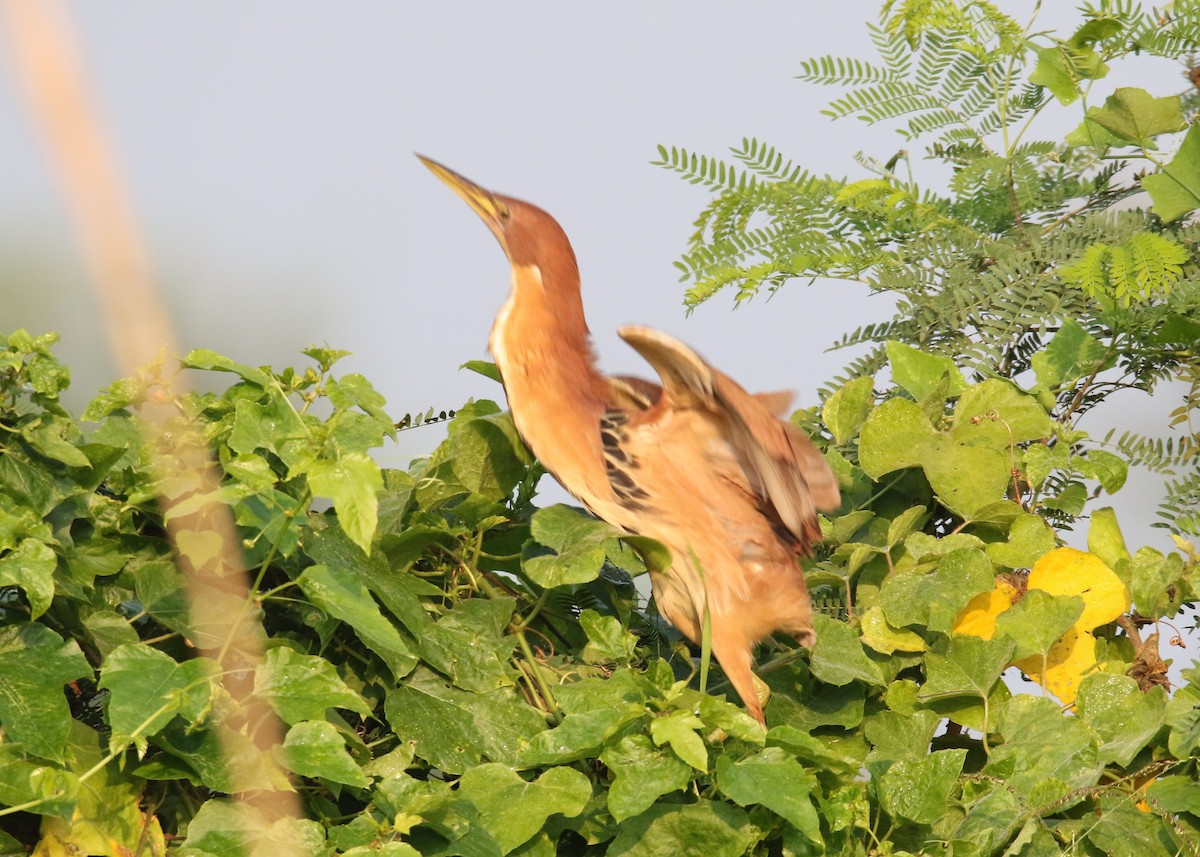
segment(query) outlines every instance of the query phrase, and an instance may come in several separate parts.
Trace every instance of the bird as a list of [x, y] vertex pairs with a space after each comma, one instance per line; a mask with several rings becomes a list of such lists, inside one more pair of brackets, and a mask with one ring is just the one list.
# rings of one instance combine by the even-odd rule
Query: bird
[[712, 652], [749, 714], [766, 724], [752, 661], [754, 645], [778, 631], [792, 635], [804, 647], [815, 643], [811, 603], [798, 557], [810, 556], [821, 535], [817, 511], [834, 511], [841, 503], [837, 479], [816, 444], [783, 417], [791, 401], [791, 393], [752, 394], [674, 337], [647, 326], [625, 325], [617, 333], [653, 367], [660, 382], [600, 373], [585, 317], [576, 255], [564, 230], [552, 216], [533, 204], [487, 190], [437, 162], [418, 154], [422, 163], [466, 202], [496, 237], [511, 266], [510, 289], [491, 330], [489, 341], [518, 434], [544, 468], [591, 513], [628, 534], [650, 537], [669, 548], [670, 566], [651, 569], [652, 592], [659, 612], [693, 643], [700, 644], [707, 623]]

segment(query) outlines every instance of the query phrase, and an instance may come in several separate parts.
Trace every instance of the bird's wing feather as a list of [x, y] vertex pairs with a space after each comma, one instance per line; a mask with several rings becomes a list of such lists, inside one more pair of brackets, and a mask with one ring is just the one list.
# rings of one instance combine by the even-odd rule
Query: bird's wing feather
[[832, 510], [840, 504], [840, 495], [835, 477], [821, 454], [804, 434], [775, 415], [788, 405], [782, 394], [751, 395], [729, 377], [715, 369], [688, 347], [660, 331], [640, 326], [624, 326], [618, 333], [654, 367], [662, 381], [665, 407], [702, 410], [723, 424], [725, 437], [750, 486], [763, 504], [765, 510], [791, 533], [803, 553], [819, 538], [816, 510]]
[[650, 381], [633, 376], [618, 375], [620, 376], [606, 376], [609, 396], [609, 405], [621, 408], [628, 411], [645, 411], [654, 405], [660, 397], [662, 392], [661, 386]]

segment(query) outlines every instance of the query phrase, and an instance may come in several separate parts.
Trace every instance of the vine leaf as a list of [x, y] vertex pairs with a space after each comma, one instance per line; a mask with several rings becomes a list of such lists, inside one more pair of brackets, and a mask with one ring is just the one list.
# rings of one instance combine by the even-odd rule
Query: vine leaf
[[968, 518], [981, 508], [1004, 497], [1010, 477], [1009, 457], [996, 449], [963, 442], [935, 429], [917, 402], [896, 398], [877, 406], [864, 423], [860, 437], [860, 466], [873, 480], [901, 468], [920, 466], [942, 502], [958, 514]]
[[1130, 567], [1131, 585], [1133, 601], [1142, 615], [1156, 617], [1173, 612], [1168, 606], [1179, 597], [1179, 583], [1184, 571], [1182, 558], [1175, 552], [1165, 556], [1153, 548], [1143, 546], [1133, 555]]
[[479, 763], [484, 758], [510, 764], [529, 748], [531, 739], [546, 728], [545, 720], [537, 711], [519, 699], [508, 688], [486, 693], [475, 693], [452, 687], [431, 671], [422, 667], [403, 685], [389, 692], [384, 707], [387, 718], [397, 734], [415, 742], [416, 755], [448, 773], [462, 773]]
[[498, 368], [494, 362], [490, 361], [476, 359], [467, 361], [460, 366], [461, 369], [467, 369], [485, 377], [498, 383], [502, 383], [502, 379], [499, 372]]
[[333, 460], [315, 460], [307, 467], [307, 475], [313, 494], [330, 499], [337, 513], [339, 523], [345, 532], [364, 552], [369, 554], [378, 519], [378, 494], [383, 488], [382, 474], [378, 465], [365, 453], [354, 452], [344, 454]]
[[708, 755], [703, 740], [696, 730], [704, 728], [705, 724], [694, 714], [689, 711], [679, 710], [651, 721], [650, 728], [651, 736], [657, 746], [668, 744], [677, 756], [697, 771], [704, 772], [708, 771]]
[[993, 748], [984, 770], [985, 775], [1004, 772], [1006, 783], [1026, 800], [1027, 804], [1040, 806], [1065, 796], [1073, 790], [1094, 783], [1104, 766], [1099, 757], [1096, 734], [1079, 718], [1063, 716], [1059, 705], [1051, 699], [1026, 695], [1012, 697], [1005, 707], [999, 726], [1004, 742]]
[[615, 776], [607, 798], [607, 805], [615, 821], [620, 823], [649, 809], [662, 795], [685, 789], [691, 780], [691, 768], [672, 752], [654, 746], [648, 736], [637, 734], [624, 737], [620, 742], [601, 753], [599, 759]]
[[848, 382], [827, 398], [822, 409], [822, 419], [832, 433], [837, 444], [842, 445], [855, 434], [867, 416], [873, 395], [874, 379], [868, 375]]
[[1097, 556], [1111, 569], [1117, 572], [1122, 563], [1128, 562], [1131, 558], [1114, 511], [1110, 506], [1091, 511], [1088, 533], [1088, 551]]
[[1130, 594], [1122, 580], [1095, 555], [1064, 546], [1046, 553], [1036, 562], [1027, 579], [1025, 596], [1013, 600], [1014, 590], [1009, 582], [999, 579], [994, 590], [972, 600], [955, 621], [954, 631], [991, 640], [997, 632], [1008, 635], [1016, 647], [1014, 665], [1065, 703], [1073, 703], [1083, 678], [1098, 668], [1093, 629], [1113, 621], [1129, 608]]
[[1155, 97], [1143, 89], [1123, 86], [1109, 96], [1102, 107], [1090, 107], [1082, 124], [1066, 138], [1069, 145], [1133, 145], [1152, 150], [1157, 148], [1153, 138], [1159, 135], [1177, 132], [1184, 128], [1180, 97], [1176, 96]]
[[104, 753], [100, 746], [102, 739], [89, 727], [77, 721], [68, 721], [70, 725], [68, 752], [72, 767], [81, 773], [96, 768], [86, 782], [78, 784], [72, 811], [64, 817], [46, 816], [41, 824], [41, 840], [35, 853], [50, 855], [85, 854], [103, 855], [143, 853], [165, 855], [168, 851], [159, 817], [144, 810], [144, 785], [135, 775], [112, 764], [103, 765]]
[[1130, 606], [1130, 593], [1118, 576], [1096, 555], [1068, 547], [1060, 547], [1040, 558], [1031, 571], [1027, 583], [1028, 589], [1039, 589], [1054, 595], [1077, 595], [1083, 598], [1085, 606], [1076, 624], [1080, 629], [1090, 630], [1116, 620]]
[[1165, 690], [1159, 686], [1144, 693], [1133, 678], [1097, 672], [1081, 682], [1076, 699], [1076, 714], [1101, 737], [1100, 753], [1102, 762], [1128, 766], [1139, 751], [1155, 736], [1164, 723], [1167, 698]]
[[67, 682], [93, 674], [90, 666], [75, 640], [66, 641], [43, 624], [19, 623], [0, 628], [0, 717], [10, 741], [22, 744], [27, 753], [63, 763], [67, 746], [69, 724], [73, 723], [63, 688]]
[[881, 803], [888, 812], [921, 824], [931, 824], [942, 817], [946, 803], [961, 771], [967, 755], [967, 749], [954, 749], [934, 752], [921, 759], [907, 759], [899, 761], [887, 769], [880, 778], [879, 789]]
[[213, 678], [218, 671], [215, 662], [201, 657], [180, 664], [164, 652], [138, 644], [128, 644], [119, 647], [110, 654], [102, 670], [99, 687], [110, 692], [109, 717], [112, 730], [110, 745], [114, 751], [132, 742], [141, 754], [145, 752], [149, 738], [179, 714], [192, 723], [212, 704]]
[[821, 844], [820, 822], [809, 791], [816, 783], [812, 775], [804, 769], [796, 759], [781, 747], [768, 747], [745, 759], [735, 762], [726, 754], [717, 759], [717, 784], [722, 793], [741, 806], [759, 804], [772, 810], [797, 828], [813, 843]]
[[1038, 514], [1024, 513], [1015, 519], [1010, 527], [1008, 540], [987, 545], [986, 551], [990, 559], [998, 565], [1014, 569], [1031, 567], [1042, 556], [1056, 547], [1054, 532]]
[[928, 645], [920, 635], [910, 630], [894, 628], [887, 620], [880, 605], [874, 605], [866, 611], [860, 617], [863, 644], [882, 654], [890, 655], [897, 651], [912, 652], [922, 652], [928, 650]]
[[52, 549], [42, 541], [32, 538], [26, 538], [14, 549], [0, 556], [0, 586], [20, 586], [29, 602], [31, 618], [36, 619], [50, 607], [55, 592], [54, 575], [58, 560]]
[[1021, 591], [1002, 575], [995, 579], [994, 588], [974, 596], [957, 617], [951, 629], [951, 634], [964, 634], [991, 640], [995, 634], [997, 617], [1009, 608], [1021, 597]]
[[1009, 382], [993, 378], [972, 386], [963, 392], [955, 408], [951, 436], [974, 446], [986, 445], [1007, 453], [1014, 442], [1022, 442], [1049, 437], [1053, 432], [1054, 423], [1035, 398], [1022, 392]]
[[1174, 221], [1200, 206], [1200, 125], [1192, 125], [1174, 158], [1162, 168], [1161, 172], [1145, 176], [1142, 180], [1142, 185], [1149, 194], [1153, 202], [1153, 211], [1166, 222]]
[[812, 652], [811, 667], [814, 676], [828, 684], [841, 686], [856, 680], [880, 687], [887, 686], [878, 665], [869, 658], [864, 651], [861, 638], [849, 625], [820, 614], [813, 616], [817, 640]]
[[532, 517], [531, 531], [535, 544], [527, 544], [522, 552], [521, 566], [525, 574], [538, 585], [549, 588], [562, 585], [587, 583], [598, 577], [607, 555], [607, 544], [618, 532], [611, 525], [581, 513], [569, 506], [559, 504], [538, 510]]
[[917, 571], [897, 574], [886, 580], [880, 590], [879, 599], [888, 623], [897, 628], [920, 625], [935, 631], [947, 631], [954, 625], [956, 618], [978, 593], [990, 588], [994, 579], [991, 563], [984, 552], [974, 548], [960, 548], [949, 553], [939, 562], [936, 570], [925, 574]]
[[505, 765], [491, 763], [472, 768], [461, 777], [458, 794], [473, 803], [479, 813], [479, 822], [501, 848], [499, 853], [506, 854], [533, 838], [545, 825], [548, 818], [556, 813], [569, 818], [579, 815], [587, 805], [592, 793], [591, 785], [583, 774], [569, 767], [552, 768], [530, 782]]
[[584, 609], [580, 615], [580, 624], [589, 639], [580, 656], [586, 663], [599, 664], [628, 664], [635, 658], [638, 639], [636, 635], [626, 629], [616, 617], [601, 614], [591, 609]]
[[708, 857], [735, 857], [745, 854], [758, 831], [746, 811], [727, 803], [701, 798], [693, 803], [685, 804], [657, 803], [644, 813], [623, 823], [608, 848], [607, 853], [627, 857], [657, 857], [664, 854], [702, 854]]
[[1059, 639], [1066, 635], [1079, 619], [1084, 609], [1083, 599], [1076, 595], [1056, 596], [1037, 589], [1029, 589], [1021, 599], [999, 615], [996, 620], [996, 633], [1010, 636], [1015, 642], [1014, 659], [1029, 658], [1035, 660], [1048, 653]]
[[396, 677], [407, 675], [417, 664], [417, 657], [405, 643], [396, 629], [384, 616], [365, 585], [351, 571], [337, 567], [317, 564], [306, 569], [296, 581], [309, 599], [328, 614], [350, 626], [364, 643], [383, 658]]
[[973, 696], [986, 699], [1010, 660], [1016, 644], [1011, 640], [984, 640], [969, 636], [953, 636], [939, 640], [926, 658], [927, 681], [921, 688], [919, 698], [927, 700], [956, 696]]
[[1038, 58], [1037, 66], [1029, 79], [1032, 84], [1046, 87], [1064, 105], [1069, 105], [1081, 96], [1079, 81], [1083, 79], [1101, 79], [1107, 74], [1108, 67], [1093, 48], [1065, 43], [1048, 47], [1032, 46]]
[[302, 776], [323, 778], [333, 782], [360, 788], [368, 787], [371, 781], [354, 761], [348, 752], [344, 740], [332, 723], [325, 720], [310, 720], [295, 724], [288, 731], [283, 744], [276, 752], [276, 757], [290, 770]]
[[886, 345], [886, 353], [892, 369], [893, 381], [919, 401], [925, 399], [937, 389], [945, 377], [949, 377], [948, 397], [956, 397], [969, 387], [960, 370], [949, 357], [929, 354], [900, 342], [890, 341]]
[[255, 675], [254, 691], [256, 695], [269, 701], [282, 720], [290, 726], [306, 720], [320, 720], [329, 708], [340, 708], [366, 715], [371, 714], [371, 708], [361, 696], [350, 688], [338, 674], [333, 664], [319, 657], [300, 653], [286, 646], [280, 646], [267, 650]]
[[1088, 375], [1101, 367], [1106, 354], [1106, 348], [1074, 319], [1066, 319], [1043, 350], [1033, 355], [1031, 362], [1040, 387], [1053, 390], [1064, 384], [1068, 384]]

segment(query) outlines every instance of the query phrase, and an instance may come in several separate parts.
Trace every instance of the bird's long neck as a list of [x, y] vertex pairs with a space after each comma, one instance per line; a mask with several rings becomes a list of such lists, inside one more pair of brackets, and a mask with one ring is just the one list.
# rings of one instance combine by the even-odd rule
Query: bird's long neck
[[575, 271], [513, 264], [511, 292], [493, 327], [489, 344], [505, 385], [516, 428], [539, 460], [571, 492], [587, 502], [589, 496], [607, 489], [598, 425], [605, 409], [607, 384], [596, 368], [579, 290], [578, 275]]

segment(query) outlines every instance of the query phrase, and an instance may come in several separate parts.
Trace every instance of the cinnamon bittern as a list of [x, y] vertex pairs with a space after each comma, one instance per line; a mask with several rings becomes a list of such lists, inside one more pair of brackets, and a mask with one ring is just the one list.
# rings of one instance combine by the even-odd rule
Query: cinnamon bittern
[[534, 205], [485, 190], [434, 161], [421, 157], [422, 162], [465, 201], [495, 234], [511, 265], [511, 290], [492, 328], [489, 345], [501, 375], [517, 430], [537, 459], [568, 491], [597, 516], [630, 533], [648, 536], [668, 546], [673, 560], [668, 569], [652, 571], [653, 595], [661, 613], [690, 640], [700, 643], [706, 612], [710, 623], [712, 651], [752, 716], [765, 723], [751, 667], [752, 646], [775, 631], [790, 633], [806, 646], [814, 640], [810, 600], [797, 556], [809, 555], [820, 534], [816, 511], [839, 507], [839, 489], [827, 462], [808, 438], [779, 416], [791, 400], [790, 394], [750, 394], [677, 340], [648, 327], [624, 326], [618, 333], [655, 368], [662, 385], [628, 377], [607, 377], [598, 372], [585, 320], [576, 257], [564, 231], [550, 215]]

